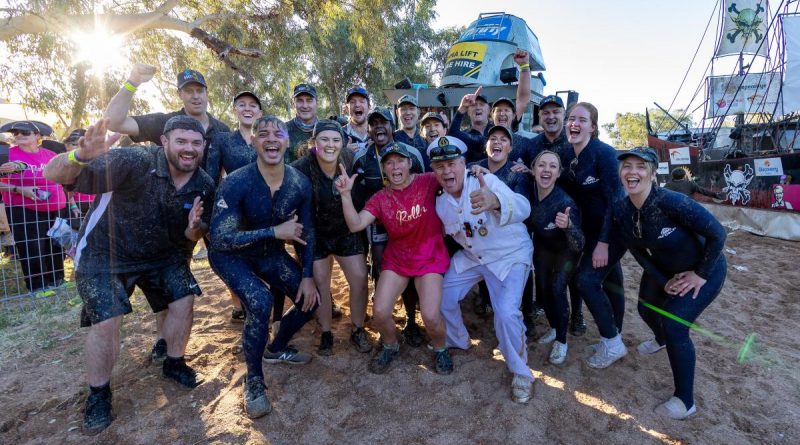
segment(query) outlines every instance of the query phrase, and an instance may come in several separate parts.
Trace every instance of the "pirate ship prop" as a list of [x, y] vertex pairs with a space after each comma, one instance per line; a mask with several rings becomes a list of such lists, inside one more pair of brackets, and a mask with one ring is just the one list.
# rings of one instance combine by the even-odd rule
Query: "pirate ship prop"
[[[727, 0], [719, 2], [721, 7], [711, 15], [708, 23], [718, 22], [714, 56], [706, 69], [704, 83], [706, 94], [704, 102], [687, 106], [688, 113], [703, 108], [704, 116], [699, 128], [692, 129], [680, 122], [682, 117], [673, 117], [665, 110], [675, 123], [674, 129], [663, 132], [653, 131], [648, 117], [648, 145], [657, 151], [660, 158], [659, 173], [662, 180], [667, 180], [670, 171], [676, 167], [687, 167], [701, 186], [720, 192], [724, 199], [717, 204], [745, 209], [770, 209], [800, 217], [800, 100], [800, 3], [793, 1], [781, 1], [773, 11], [766, 0]], [[794, 231], [800, 235], [800, 218], [790, 218]], [[778, 214], [771, 211], [760, 219], [775, 219]]]

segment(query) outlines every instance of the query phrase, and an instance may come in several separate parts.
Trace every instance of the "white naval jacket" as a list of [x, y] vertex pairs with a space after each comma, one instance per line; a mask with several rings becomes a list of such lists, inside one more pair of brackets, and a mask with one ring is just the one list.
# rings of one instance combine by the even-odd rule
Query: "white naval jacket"
[[[493, 174], [485, 174], [483, 178], [486, 185], [499, 199], [500, 209], [473, 215], [469, 195], [480, 187], [478, 179], [465, 173], [464, 186], [459, 200], [445, 192], [438, 196], [436, 202], [436, 211], [443, 224], [446, 234], [451, 235], [463, 248], [454, 255], [451, 261], [456, 272], [460, 273], [478, 265], [485, 265], [499, 280], [504, 280], [514, 264], [520, 263], [530, 266], [532, 262], [533, 244], [523, 221], [530, 215], [531, 207], [527, 198], [514, 192]], [[470, 224], [472, 236], [468, 237], [465, 228], [465, 222]], [[481, 235], [481, 228], [485, 228], [485, 235]]]

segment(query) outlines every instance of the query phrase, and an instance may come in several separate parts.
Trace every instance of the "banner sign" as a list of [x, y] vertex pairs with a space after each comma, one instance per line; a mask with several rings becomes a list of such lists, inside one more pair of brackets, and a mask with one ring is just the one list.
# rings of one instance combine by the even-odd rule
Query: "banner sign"
[[781, 85], [780, 73], [751, 73], [746, 75], [716, 76], [708, 78], [709, 100], [707, 118], [719, 117], [732, 114], [764, 112], [771, 113], [776, 109]]
[[680, 148], [669, 149], [670, 157], [669, 163], [672, 165], [687, 165], [691, 164], [690, 153], [689, 147], [678, 147]]
[[770, 158], [754, 159], [755, 173], [756, 176], [780, 176], [784, 175], [782, 165], [781, 158], [775, 157], [777, 158]]
[[443, 76], [458, 76], [469, 77], [477, 79], [485, 56], [487, 47], [485, 44], [473, 42], [462, 42], [454, 45], [450, 50], [447, 57]]
[[670, 173], [669, 168], [669, 163], [667, 162], [658, 162], [657, 174], [664, 175], [665, 175]]

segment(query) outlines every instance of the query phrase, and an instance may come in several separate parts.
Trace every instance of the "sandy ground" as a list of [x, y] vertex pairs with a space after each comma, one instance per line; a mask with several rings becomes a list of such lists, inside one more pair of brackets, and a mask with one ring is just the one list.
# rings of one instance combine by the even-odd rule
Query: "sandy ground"
[[[490, 321], [474, 316], [470, 297], [463, 304], [474, 348], [454, 353], [455, 373], [442, 377], [430, 370], [432, 355], [424, 348], [406, 349], [387, 375], [375, 376], [366, 371], [368, 356], [355, 352], [348, 343], [350, 325], [346, 317], [334, 323], [335, 356], [317, 357], [307, 366], [265, 365], [273, 413], [254, 421], [242, 416], [241, 400], [244, 369], [242, 356], [232, 354], [242, 326], [230, 324], [227, 297], [220, 282], [203, 262], [194, 265], [206, 295], [196, 303], [195, 323], [187, 357], [191, 365], [206, 375], [208, 381], [193, 391], [185, 391], [160, 377], [160, 369], [148, 363], [155, 323], [141, 299], [123, 326], [123, 349], [112, 380], [116, 421], [100, 435], [86, 438], [80, 431], [85, 390], [81, 347], [86, 331], [77, 328], [77, 309], [65, 314], [71, 321], [49, 333], [46, 344], [15, 348], [7, 342], [0, 368], [0, 443], [50, 444], [127, 443], [137, 444], [308, 443], [521, 443], [525, 442], [590, 443], [611, 439], [612, 443], [800, 443], [799, 310], [800, 289], [795, 274], [800, 245], [736, 232], [728, 240], [729, 275], [722, 293], [698, 321], [710, 333], [693, 335], [698, 353], [696, 387], [698, 414], [686, 422], [660, 420], [652, 412], [653, 407], [671, 395], [672, 381], [666, 354], [640, 358], [634, 345], [650, 337], [634, 306], [640, 269], [629, 256], [624, 259], [628, 305], [624, 338], [630, 354], [607, 370], [594, 370], [585, 366], [586, 347], [598, 338], [590, 318], [588, 334], [580, 338], [570, 337], [570, 353], [564, 366], [546, 364], [549, 346], [530, 345], [529, 363], [537, 378], [534, 401], [524, 406], [509, 401], [510, 377], [501, 357], [492, 355], [496, 343]], [[308, 324], [293, 343], [303, 350], [316, 350], [319, 333], [315, 323]], [[348, 290], [342, 276], [336, 274], [335, 299], [344, 304]], [[16, 334], [31, 336], [25, 325], [6, 329], [5, 340]], [[754, 341], [741, 361], [740, 353], [748, 335]], [[539, 320], [538, 333], [544, 331], [545, 320]]]

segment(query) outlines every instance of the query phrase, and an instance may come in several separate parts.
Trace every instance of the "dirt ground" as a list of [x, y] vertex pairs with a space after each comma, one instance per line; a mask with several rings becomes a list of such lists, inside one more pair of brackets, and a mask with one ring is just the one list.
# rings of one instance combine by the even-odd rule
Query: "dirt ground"
[[[160, 369], [149, 364], [148, 356], [155, 329], [154, 319], [141, 297], [123, 327], [121, 356], [112, 377], [116, 421], [100, 435], [86, 438], [80, 431], [85, 390], [81, 347], [87, 330], [78, 329], [78, 308], [0, 330], [0, 400], [0, 443], [61, 444], [122, 443], [130, 444], [321, 443], [598, 443], [726, 443], [800, 443], [800, 350], [796, 334], [800, 331], [800, 287], [795, 276], [800, 244], [733, 232], [727, 241], [728, 277], [722, 293], [697, 322], [708, 331], [693, 334], [698, 356], [696, 383], [697, 415], [684, 422], [658, 419], [651, 410], [672, 394], [672, 380], [666, 353], [641, 358], [634, 347], [651, 336], [636, 312], [635, 301], [640, 268], [627, 256], [624, 261], [628, 302], [624, 338], [630, 354], [607, 370], [594, 370], [585, 365], [586, 347], [599, 338], [589, 316], [589, 331], [584, 337], [569, 337], [568, 361], [559, 367], [546, 363], [549, 346], [530, 345], [529, 364], [537, 377], [534, 399], [527, 405], [514, 404], [509, 397], [510, 376], [501, 357], [492, 353], [496, 345], [491, 321], [475, 316], [469, 296], [463, 305], [474, 348], [454, 353], [455, 372], [441, 377], [431, 370], [432, 354], [424, 348], [407, 348], [388, 373], [379, 377], [366, 371], [368, 356], [356, 352], [348, 343], [350, 326], [347, 315], [334, 323], [335, 356], [317, 357], [307, 366], [264, 365], [273, 413], [252, 421], [242, 415], [243, 357], [231, 352], [238, 341], [241, 325], [230, 324], [227, 293], [203, 261], [193, 264], [206, 295], [196, 302], [195, 322], [186, 359], [207, 377], [205, 384], [189, 392], [160, 377]], [[320, 332], [312, 321], [293, 342], [302, 350], [315, 351]], [[335, 299], [344, 305], [348, 291], [342, 276], [335, 275]], [[544, 332], [546, 321], [538, 320], [538, 333]]]

